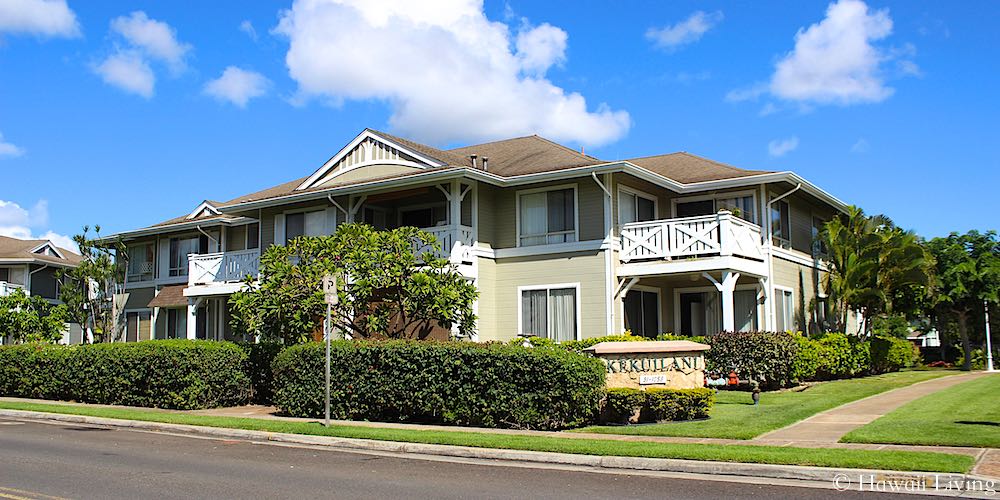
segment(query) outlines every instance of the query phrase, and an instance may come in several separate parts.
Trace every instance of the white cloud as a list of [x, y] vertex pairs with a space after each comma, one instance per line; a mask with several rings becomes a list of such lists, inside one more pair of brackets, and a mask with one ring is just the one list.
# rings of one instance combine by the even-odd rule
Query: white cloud
[[773, 140], [768, 143], [768, 152], [771, 157], [781, 157], [798, 148], [799, 142], [798, 137], [794, 136], [789, 138], [777, 140]]
[[65, 37], [70, 38], [80, 36], [81, 30], [75, 14], [68, 6], [65, 0], [5, 0], [0, 2], [0, 33], [32, 34], [49, 37]]
[[870, 145], [868, 141], [864, 138], [859, 138], [852, 146], [850, 149], [850, 152], [855, 153], [865, 153], [869, 151]]
[[1, 132], [0, 134], [0, 159], [5, 158], [22, 156], [26, 151], [24, 149], [4, 140]]
[[766, 91], [777, 98], [806, 105], [817, 104], [830, 104], [845, 105], [880, 102], [891, 96], [895, 90], [886, 84], [886, 64], [894, 60], [899, 74], [903, 76], [919, 74], [919, 69], [910, 59], [916, 51], [909, 43], [900, 49], [876, 47], [873, 43], [887, 38], [892, 32], [893, 24], [887, 9], [871, 10], [862, 0], [840, 0], [829, 5], [823, 20], [797, 32], [794, 49], [778, 61], [769, 83], [756, 85], [748, 89], [729, 92], [726, 99], [733, 101], [754, 99]]
[[568, 36], [566, 32], [547, 23], [546, 23], [532, 29], [520, 32], [516, 39], [516, 50], [524, 70], [542, 76], [552, 65], [564, 62]]
[[228, 101], [242, 108], [246, 106], [250, 99], [264, 95], [270, 85], [270, 81], [259, 73], [242, 69], [234, 66], [230, 66], [225, 69], [220, 77], [207, 83], [203, 92], [218, 99]]
[[258, 35], [251, 21], [247, 20], [243, 20], [239, 26], [240, 31], [244, 32], [248, 36], [254, 41], [258, 41]]
[[149, 65], [141, 55], [133, 51], [122, 51], [111, 55], [93, 68], [102, 78], [106, 83], [123, 89], [129, 92], [137, 94], [148, 99], [154, 94], [155, 76]]
[[708, 31], [723, 20], [724, 14], [720, 11], [708, 13], [702, 11], [695, 11], [688, 18], [675, 24], [666, 26], [662, 28], [649, 28], [644, 36], [659, 48], [672, 51], [684, 45], [696, 42]]
[[186, 65], [185, 57], [192, 47], [188, 44], [182, 43], [177, 40], [175, 30], [166, 23], [149, 18], [144, 11], [136, 11], [127, 16], [121, 16], [111, 20], [111, 30], [119, 34], [131, 45], [150, 57], [163, 61], [175, 72], [183, 71]]
[[565, 59], [565, 31], [545, 24], [512, 37], [510, 26], [486, 18], [481, 0], [450, 0], [429, 4], [403, 1], [369, 2], [358, 0], [298, 0], [282, 15], [275, 32], [288, 38], [290, 46], [285, 58], [291, 76], [298, 84], [298, 99], [318, 98], [330, 102], [350, 100], [382, 100], [392, 108], [390, 124], [397, 132], [415, 139], [436, 143], [482, 140], [536, 133], [558, 140], [593, 145], [605, 144], [623, 137], [631, 125], [628, 113], [601, 104], [589, 110], [584, 96], [564, 90], [545, 78], [545, 70]]
[[14, 202], [0, 200], [0, 235], [22, 239], [46, 239], [51, 241], [57, 246], [75, 251], [79, 251], [71, 237], [53, 232], [49, 230], [40, 235], [34, 233], [31, 228], [47, 227], [49, 220], [47, 200], [40, 200], [29, 210]]

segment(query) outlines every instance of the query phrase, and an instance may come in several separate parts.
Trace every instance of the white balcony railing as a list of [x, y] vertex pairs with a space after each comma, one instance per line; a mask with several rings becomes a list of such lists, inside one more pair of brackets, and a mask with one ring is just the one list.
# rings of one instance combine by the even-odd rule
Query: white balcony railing
[[0, 281], [0, 297], [8, 296], [13, 294], [17, 290], [24, 290], [23, 284], [21, 285], [4, 281]]
[[622, 246], [620, 257], [623, 262], [642, 260], [705, 256], [737, 256], [760, 260], [764, 258], [760, 227], [737, 217], [726, 211], [713, 215], [631, 223], [623, 225], [621, 231], [621, 242]]
[[260, 253], [259, 249], [252, 249], [248, 250], [203, 254], [190, 254], [188, 260], [189, 269], [188, 278], [188, 286], [242, 281], [248, 275], [256, 277], [259, 273]]
[[[473, 228], [463, 225], [446, 225], [427, 228], [421, 228], [421, 230], [432, 234], [436, 237], [441, 248], [442, 256], [450, 258], [453, 262], [460, 262], [469, 260], [468, 252], [474, 243], [473, 238]], [[417, 248], [418, 253], [429, 250], [429, 248]]]

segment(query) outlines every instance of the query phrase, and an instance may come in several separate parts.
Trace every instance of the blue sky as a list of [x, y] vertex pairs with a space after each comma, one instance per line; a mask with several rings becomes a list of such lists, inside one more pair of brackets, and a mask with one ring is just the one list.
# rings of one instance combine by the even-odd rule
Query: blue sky
[[309, 174], [366, 126], [382, 129], [442, 147], [535, 132], [609, 160], [684, 150], [746, 168], [795, 171], [837, 196], [926, 236], [997, 227], [994, 193], [1000, 177], [996, 85], [1000, 71], [994, 20], [1000, 5], [989, 1], [937, 2], [651, 2], [485, 2], [448, 0], [439, 6], [368, 2], [361, 8], [322, 0], [271, 2], [138, 2], [59, 0], [0, 0], [0, 234], [70, 236], [86, 224], [102, 224], [105, 233], [147, 225], [188, 212], [204, 198], [223, 200]]

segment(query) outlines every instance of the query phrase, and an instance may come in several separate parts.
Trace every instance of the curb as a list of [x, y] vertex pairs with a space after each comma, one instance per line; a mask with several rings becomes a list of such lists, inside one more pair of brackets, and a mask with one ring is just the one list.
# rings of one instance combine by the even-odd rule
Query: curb
[[[967, 484], [972, 481], [995, 481], [995, 479], [966, 474], [830, 468], [805, 466], [684, 460], [635, 457], [601, 456], [442, 445], [293, 434], [141, 421], [17, 410], [0, 409], [0, 417], [6, 417], [83, 424], [251, 441], [263, 441], [328, 447], [332, 449], [409, 454], [541, 464], [590, 467], [626, 473], [630, 471], [648, 471], [794, 480], [823, 483], [832, 488], [857, 489], [857, 479], [867, 482], [893, 481], [923, 486], [928, 489], [920, 493], [933, 493], [934, 485]], [[950, 495], [975, 494], [963, 490], [949, 490]]]

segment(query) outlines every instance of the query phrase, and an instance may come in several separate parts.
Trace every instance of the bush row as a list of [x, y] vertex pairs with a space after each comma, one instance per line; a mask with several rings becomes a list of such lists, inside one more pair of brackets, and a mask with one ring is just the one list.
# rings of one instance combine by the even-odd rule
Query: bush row
[[[557, 429], [581, 425], [592, 420], [603, 393], [605, 369], [599, 360], [558, 349], [528, 349], [518, 346], [453, 342], [384, 341], [336, 341], [331, 346], [331, 417], [343, 419], [436, 423], [475, 426], [543, 429]], [[292, 416], [315, 417], [322, 415], [324, 398], [323, 377], [325, 354], [323, 343], [295, 345], [282, 351], [274, 360], [274, 402], [279, 409]]]
[[630, 423], [638, 415], [638, 422], [680, 421], [707, 418], [710, 410], [714, 403], [715, 392], [709, 388], [681, 389], [651, 388], [644, 391], [630, 388], [613, 388], [607, 390], [602, 405], [602, 420], [612, 423]]
[[0, 394], [7, 396], [76, 401], [90, 403], [181, 409], [198, 409], [245, 404], [250, 396], [250, 380], [245, 371], [247, 356], [243, 350], [231, 343], [181, 340], [158, 340], [133, 343], [119, 343], [67, 346], [43, 344], [25, 344], [0, 347]]
[[913, 366], [919, 359], [919, 351], [909, 342], [903, 339], [877, 336], [865, 341], [855, 336], [836, 333], [831, 333], [812, 338], [796, 335], [796, 340], [799, 346], [799, 354], [796, 358], [794, 371], [795, 379], [802, 381], [831, 380], [886, 373]]

